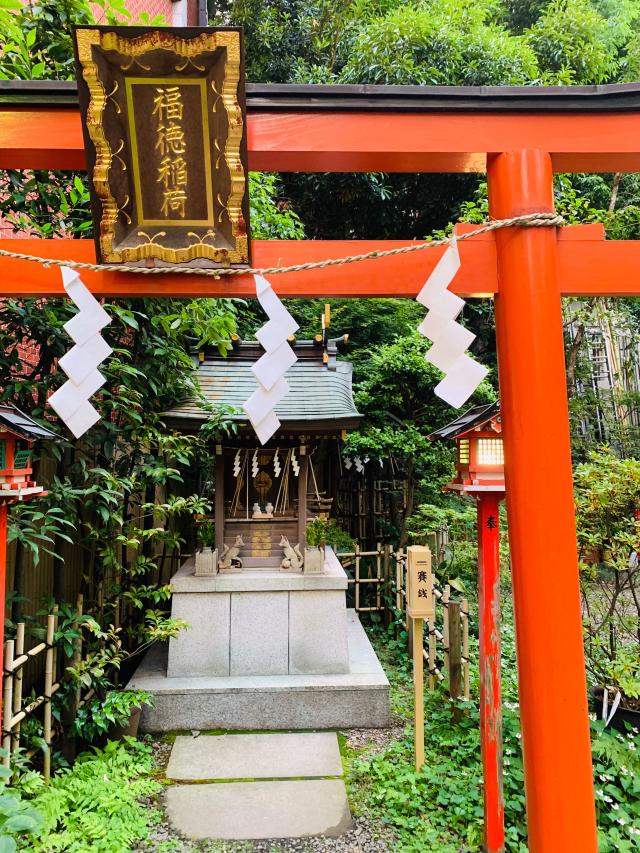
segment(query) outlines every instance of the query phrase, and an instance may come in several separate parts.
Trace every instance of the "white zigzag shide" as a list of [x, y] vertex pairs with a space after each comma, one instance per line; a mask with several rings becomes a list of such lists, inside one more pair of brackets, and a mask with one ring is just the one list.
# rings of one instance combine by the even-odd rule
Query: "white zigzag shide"
[[100, 389], [106, 380], [97, 368], [112, 351], [99, 332], [111, 322], [111, 318], [82, 282], [77, 272], [67, 267], [61, 267], [64, 289], [71, 300], [79, 309], [78, 313], [63, 326], [75, 344], [59, 361], [59, 365], [68, 377], [68, 381], [49, 397], [48, 402], [75, 436], [79, 438], [100, 419], [100, 415], [89, 402], [89, 398]]
[[454, 236], [418, 295], [417, 300], [429, 310], [418, 331], [433, 342], [424, 358], [443, 372], [446, 376], [434, 389], [435, 394], [455, 408], [460, 408], [473, 393], [489, 371], [465, 352], [476, 336], [455, 321], [465, 304], [462, 299], [447, 289], [460, 267], [460, 259], [456, 240]]
[[265, 352], [251, 368], [258, 382], [258, 388], [246, 401], [243, 406], [261, 444], [265, 444], [278, 429], [280, 422], [275, 413], [275, 407], [289, 391], [289, 386], [284, 377], [287, 370], [297, 361], [297, 357], [287, 340], [299, 327], [272, 289], [270, 283], [263, 276], [255, 275], [256, 293], [261, 306], [269, 318], [268, 322], [255, 334]]

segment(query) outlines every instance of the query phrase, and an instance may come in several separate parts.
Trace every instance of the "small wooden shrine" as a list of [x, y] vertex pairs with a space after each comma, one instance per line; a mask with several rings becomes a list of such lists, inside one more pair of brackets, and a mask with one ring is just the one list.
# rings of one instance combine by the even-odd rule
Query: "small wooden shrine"
[[[338, 440], [361, 421], [352, 399], [352, 364], [337, 359], [338, 349], [348, 342], [346, 336], [332, 340], [320, 335], [313, 340], [291, 340], [298, 359], [286, 376], [291, 389], [276, 409], [282, 427], [264, 447], [260, 445], [241, 406], [257, 384], [250, 369], [263, 352], [258, 343], [235, 340], [231, 351], [224, 357], [214, 348], [195, 353], [199, 383], [207, 402], [233, 407], [239, 427], [237, 434], [215, 447], [215, 543], [220, 571], [229, 571], [269, 569], [302, 570], [305, 548], [305, 531], [308, 518], [330, 512], [337, 488], [339, 459]], [[173, 427], [186, 431], [198, 429], [209, 413], [195, 400], [178, 405], [166, 413], [166, 420]]]
[[[145, 709], [142, 724], [147, 731], [182, 729], [239, 729], [274, 730], [373, 727], [389, 724], [389, 684], [355, 612], [347, 609], [348, 576], [331, 547], [304, 549], [307, 519], [332, 511], [339, 471], [339, 440], [361, 420], [353, 401], [351, 364], [337, 359], [338, 348], [347, 338], [329, 339], [324, 321], [324, 333], [313, 340], [289, 340], [298, 359], [285, 373], [290, 390], [275, 409], [281, 425], [268, 443], [261, 446], [242, 408], [257, 385], [251, 369], [263, 352], [258, 343], [236, 340], [225, 358], [213, 349], [193, 353], [204, 402], [195, 400], [176, 405], [164, 415], [169, 426], [187, 432], [197, 430], [208, 417], [207, 403], [232, 407], [238, 430], [210, 449], [215, 470], [215, 547], [201, 547], [179, 567], [171, 579], [172, 615], [190, 626], [169, 641], [168, 649], [151, 649], [128, 686], [153, 692], [154, 707]], [[207, 471], [193, 472], [208, 480]]]

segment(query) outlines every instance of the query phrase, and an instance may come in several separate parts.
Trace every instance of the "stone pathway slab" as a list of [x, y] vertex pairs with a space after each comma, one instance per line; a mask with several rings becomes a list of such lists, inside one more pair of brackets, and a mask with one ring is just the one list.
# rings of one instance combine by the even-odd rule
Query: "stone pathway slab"
[[227, 839], [242, 840], [272, 838], [296, 838], [314, 835], [337, 836], [345, 832], [352, 824], [344, 784], [341, 779], [319, 780], [252, 782], [238, 782], [211, 784], [174, 785], [168, 788], [164, 797], [168, 818], [178, 832], [190, 839]]
[[286, 778], [342, 776], [342, 763], [336, 734], [332, 732], [310, 733], [231, 734], [198, 737], [178, 736], [173, 746], [166, 773], [168, 778], [177, 781]]

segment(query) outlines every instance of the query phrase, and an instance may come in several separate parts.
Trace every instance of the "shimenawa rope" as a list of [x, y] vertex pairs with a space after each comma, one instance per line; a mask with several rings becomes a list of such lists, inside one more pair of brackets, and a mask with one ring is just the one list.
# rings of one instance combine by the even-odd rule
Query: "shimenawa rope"
[[[266, 275], [305, 271], [343, 265], [368, 260], [402, 255], [444, 245], [449, 245], [453, 237], [446, 237], [440, 239], [417, 243], [392, 249], [376, 250], [361, 254], [293, 265], [285, 267], [245, 268], [224, 268], [206, 269], [194, 267], [138, 267], [121, 264], [98, 264], [87, 262], [46, 258], [29, 254], [0, 249], [0, 256], [26, 261], [39, 263], [46, 267], [50, 266], [67, 267], [75, 269], [95, 271], [128, 272], [146, 275], [153, 274], [187, 274], [203, 276], [211, 276], [217, 279], [223, 276], [252, 275]], [[486, 233], [509, 227], [560, 227], [564, 221], [559, 214], [548, 212], [538, 212], [490, 222], [474, 231], [455, 236], [456, 241], [462, 241]]]

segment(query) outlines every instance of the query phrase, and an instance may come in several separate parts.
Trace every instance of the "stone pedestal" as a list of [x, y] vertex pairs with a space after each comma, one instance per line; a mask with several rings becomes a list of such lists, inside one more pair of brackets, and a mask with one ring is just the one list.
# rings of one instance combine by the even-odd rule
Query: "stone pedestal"
[[188, 622], [190, 627], [164, 647], [155, 646], [143, 661], [127, 687], [146, 690], [154, 696], [154, 707], [144, 708], [141, 726], [146, 731], [201, 729], [270, 730], [382, 727], [389, 724], [389, 684], [355, 612], [346, 610], [347, 576], [331, 549], [327, 548], [324, 574], [284, 573], [273, 569], [251, 570], [208, 577], [195, 577], [193, 560], [187, 561], [172, 579], [173, 596], [172, 615]]
[[168, 677], [199, 676], [229, 676], [345, 673], [349, 671], [345, 593], [347, 586], [347, 577], [335, 555], [327, 548], [325, 573], [315, 575], [259, 570], [208, 577], [195, 577], [193, 560], [187, 560], [172, 579], [173, 600], [172, 615], [187, 622], [191, 626], [169, 642]]

